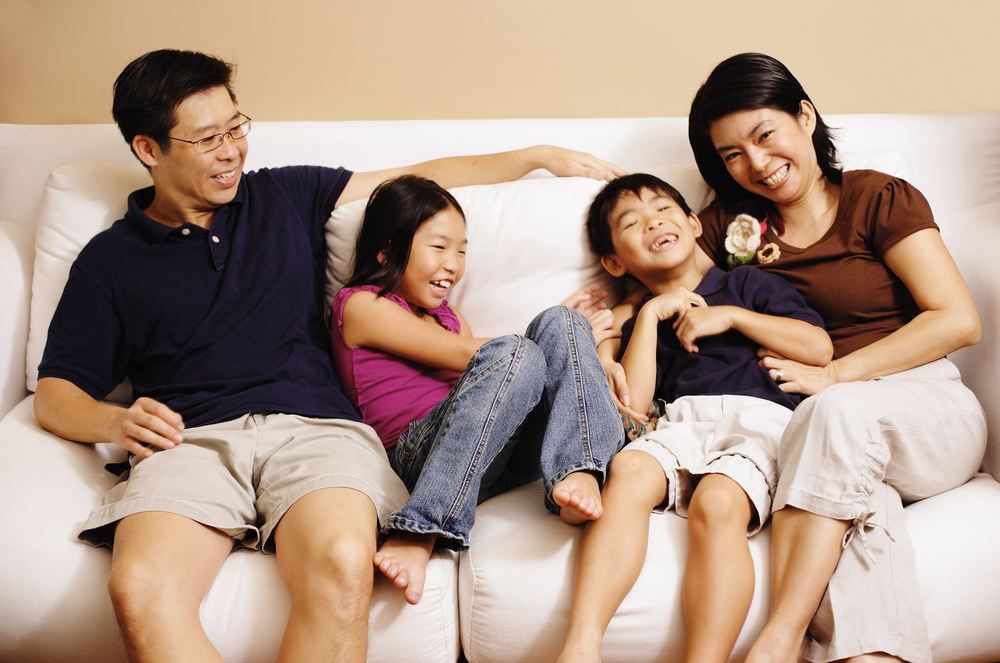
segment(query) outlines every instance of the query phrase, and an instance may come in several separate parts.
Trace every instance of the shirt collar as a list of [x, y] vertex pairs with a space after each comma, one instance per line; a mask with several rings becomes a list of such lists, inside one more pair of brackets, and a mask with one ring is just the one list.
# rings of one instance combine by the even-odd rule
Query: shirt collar
[[[153, 185], [136, 191], [129, 195], [125, 219], [133, 225], [153, 244], [162, 244], [167, 236], [184, 228], [197, 228], [192, 224], [184, 224], [176, 229], [156, 221], [143, 211], [152, 204], [155, 194], [155, 189]], [[219, 213], [222, 209], [237, 204], [242, 204], [245, 195], [244, 188], [245, 172], [233, 200], [219, 208], [216, 213], [216, 219], [220, 218]]]

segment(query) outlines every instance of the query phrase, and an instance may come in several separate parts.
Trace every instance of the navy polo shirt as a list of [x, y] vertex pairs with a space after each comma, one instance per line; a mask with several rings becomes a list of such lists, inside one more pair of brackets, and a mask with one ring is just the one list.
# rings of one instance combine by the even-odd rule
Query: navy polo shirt
[[174, 229], [155, 221], [142, 211], [154, 200], [152, 187], [131, 194], [126, 217], [93, 238], [78, 255], [51, 324], [38, 376], [67, 379], [96, 399], [102, 399], [127, 376], [132, 382], [134, 396], [154, 398], [181, 414], [189, 427], [226, 421], [256, 410], [317, 417], [359, 420], [341, 390], [332, 361], [324, 307], [327, 250], [323, 226], [351, 175], [349, 170], [312, 167], [289, 167], [244, 173], [234, 200], [218, 209], [210, 231], [188, 223]]
[[[681, 345], [672, 326], [673, 319], [658, 324], [657, 369], [655, 397], [671, 402], [679, 397], [693, 395], [746, 395], [768, 400], [793, 410], [805, 396], [783, 392], [765, 370], [758, 365], [757, 344], [738, 331], [730, 330], [722, 334], [697, 339], [698, 353], [689, 353]], [[770, 315], [794, 318], [823, 328], [823, 321], [819, 314], [807, 306], [803, 298], [782, 278], [745, 265], [728, 272], [712, 267], [695, 290], [710, 306], [731, 305]], [[634, 317], [623, 325], [622, 353], [630, 340], [635, 324]], [[643, 305], [652, 298], [651, 293], [642, 300]]]

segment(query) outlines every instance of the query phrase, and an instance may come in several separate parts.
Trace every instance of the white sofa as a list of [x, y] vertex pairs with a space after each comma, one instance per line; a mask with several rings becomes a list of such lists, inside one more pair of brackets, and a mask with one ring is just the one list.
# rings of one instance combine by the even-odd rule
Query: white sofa
[[[113, 125], [38, 126], [0, 125], [0, 423], [0, 528], [7, 540], [0, 548], [0, 661], [125, 661], [106, 587], [111, 553], [76, 541], [83, 521], [114, 479], [103, 464], [121, 457], [115, 448], [68, 443], [41, 430], [33, 418], [31, 390], [48, 320], [78, 246], [123, 213], [126, 193], [148, 181]], [[993, 425], [983, 473], [959, 489], [908, 507], [935, 661], [1000, 661], [1000, 440], [995, 429], [1000, 413], [1000, 269], [995, 258], [1000, 240], [1000, 114], [829, 116], [848, 167], [871, 166], [901, 174], [924, 192], [976, 299], [984, 325], [982, 342], [952, 357], [982, 401]], [[472, 663], [553, 660], [565, 630], [579, 529], [567, 526], [542, 508], [540, 485], [529, 485], [481, 505], [469, 552], [436, 554], [431, 563], [427, 591], [419, 607], [407, 606], [387, 582], [377, 581], [371, 616], [370, 660], [446, 662], [464, 656]], [[675, 182], [697, 208], [708, 193], [693, 167], [684, 118], [657, 119], [312, 123], [254, 123], [247, 168], [305, 163], [371, 170], [452, 154], [491, 152], [538, 143], [559, 144], [595, 153], [633, 171], [654, 171]], [[537, 177], [512, 184], [458, 190], [470, 222], [469, 272], [453, 299], [479, 334], [518, 333], [533, 314], [602, 274], [587, 247], [580, 216], [599, 185], [585, 180], [555, 180]], [[684, 638], [678, 586], [687, 551], [684, 522], [674, 514], [653, 516], [648, 561], [638, 583], [611, 623], [603, 653], [607, 662], [675, 661], [683, 658]], [[231, 555], [200, 610], [206, 630], [227, 661], [273, 661], [290, 604], [272, 556], [243, 551]], [[751, 542], [758, 576], [754, 603], [732, 659], [741, 661], [767, 616], [769, 541], [767, 528]], [[330, 226], [332, 289], [343, 272], [360, 206], [338, 209]]]

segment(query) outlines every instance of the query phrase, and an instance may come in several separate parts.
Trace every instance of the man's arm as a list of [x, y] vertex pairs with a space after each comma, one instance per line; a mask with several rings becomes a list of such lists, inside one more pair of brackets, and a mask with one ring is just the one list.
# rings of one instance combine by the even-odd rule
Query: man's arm
[[543, 168], [558, 176], [581, 176], [601, 180], [610, 180], [628, 173], [614, 165], [588, 154], [551, 146], [541, 145], [514, 151], [485, 155], [443, 158], [399, 168], [353, 174], [337, 202], [337, 206], [368, 197], [377, 185], [387, 179], [407, 174], [417, 175], [433, 180], [445, 188], [449, 188], [476, 184], [487, 184], [515, 180], [536, 169]]
[[63, 438], [86, 443], [112, 442], [121, 448], [141, 457], [149, 457], [153, 452], [152, 447], [168, 449], [182, 442], [183, 421], [180, 415], [161, 403], [150, 398], [139, 398], [128, 409], [97, 401], [70, 381], [49, 377], [38, 380], [34, 403], [35, 416], [41, 427]]

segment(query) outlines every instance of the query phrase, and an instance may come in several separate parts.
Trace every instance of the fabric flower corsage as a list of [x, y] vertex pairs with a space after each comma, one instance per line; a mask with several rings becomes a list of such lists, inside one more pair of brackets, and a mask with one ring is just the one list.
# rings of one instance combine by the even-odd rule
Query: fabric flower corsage
[[745, 265], [752, 261], [761, 242], [761, 237], [766, 228], [766, 220], [764, 224], [748, 214], [743, 213], [736, 216], [735, 220], [728, 225], [725, 247], [728, 253], [727, 264], [731, 270], [738, 266]]
[[763, 265], [777, 260], [781, 256], [780, 248], [774, 243], [768, 243], [759, 249], [756, 254], [758, 262]]

